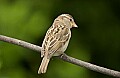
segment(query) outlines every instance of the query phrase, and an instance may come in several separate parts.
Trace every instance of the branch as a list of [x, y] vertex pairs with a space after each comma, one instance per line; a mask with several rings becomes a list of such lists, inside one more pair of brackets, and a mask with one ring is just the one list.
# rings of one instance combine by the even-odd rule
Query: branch
[[[81, 66], [94, 71], [104, 74], [111, 76], [120, 78], [120, 72], [118, 71], [113, 70], [98, 66], [90, 63], [79, 60], [75, 58], [69, 56], [65, 54], [64, 54], [60, 56], [59, 57], [59, 58], [65, 61], [76, 65]], [[18, 45], [32, 50], [39, 52], [41, 51], [41, 47], [38, 46], [24, 41], [12, 38], [6, 36], [0, 35], [0, 40], [6, 42]]]

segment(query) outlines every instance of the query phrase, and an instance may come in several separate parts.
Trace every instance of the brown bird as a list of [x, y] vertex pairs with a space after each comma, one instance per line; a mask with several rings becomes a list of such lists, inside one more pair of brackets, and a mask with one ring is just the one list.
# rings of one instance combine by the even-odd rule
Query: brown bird
[[45, 73], [46, 73], [47, 67], [51, 57], [54, 56], [58, 56], [64, 53], [67, 48], [69, 41], [71, 37], [71, 30], [69, 30], [73, 27], [77, 27], [77, 25], [76, 25], [72, 16], [68, 14], [63, 14], [59, 16], [54, 20], [54, 21], [52, 26], [49, 28], [43, 41], [41, 52], [41, 57], [43, 57], [42, 62], [39, 68], [38, 73], [38, 74]]

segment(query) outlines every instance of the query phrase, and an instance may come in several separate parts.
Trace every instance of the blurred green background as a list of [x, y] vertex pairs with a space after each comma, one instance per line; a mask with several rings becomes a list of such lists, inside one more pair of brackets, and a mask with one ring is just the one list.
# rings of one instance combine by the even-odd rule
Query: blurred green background
[[[91, 63], [112, 69], [120, 71], [120, 0], [0, 0], [0, 34], [8, 36], [26, 41], [37, 45], [41, 46], [43, 40], [46, 32], [49, 27], [50, 27], [54, 20], [57, 16], [63, 13], [67, 13], [71, 14], [74, 18], [78, 26], [78, 28], [73, 28], [72, 31], [72, 38], [71, 38], [69, 46], [66, 52], [66, 54], [70, 55], [71, 56]], [[57, 58], [52, 58], [49, 65], [47, 73], [45, 74], [38, 75], [37, 72], [38, 69], [41, 61], [40, 54], [31, 50], [27, 49], [11, 44], [10, 44], [0, 41], [0, 78], [112, 78], [112, 77], [95, 72], [89, 70], [63, 61]]]

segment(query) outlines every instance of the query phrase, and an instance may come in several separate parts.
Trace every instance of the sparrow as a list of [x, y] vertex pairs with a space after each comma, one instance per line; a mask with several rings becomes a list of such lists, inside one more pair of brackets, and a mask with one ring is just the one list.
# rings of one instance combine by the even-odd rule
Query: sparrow
[[71, 38], [71, 30], [69, 30], [73, 27], [78, 27], [74, 21], [73, 17], [71, 15], [67, 14], [62, 14], [58, 16], [54, 21], [52, 25], [48, 30], [43, 41], [41, 51], [41, 57], [43, 57], [41, 64], [38, 71], [38, 74], [45, 73], [46, 73], [48, 64], [52, 56], [59, 56], [64, 53], [68, 46], [70, 38]]

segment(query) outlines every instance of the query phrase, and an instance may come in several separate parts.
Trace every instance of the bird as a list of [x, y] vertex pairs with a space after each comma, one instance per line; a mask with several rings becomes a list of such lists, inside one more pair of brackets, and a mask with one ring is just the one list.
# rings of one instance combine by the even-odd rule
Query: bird
[[45, 73], [46, 73], [49, 61], [50, 61], [51, 57], [55, 56], [59, 56], [63, 54], [67, 48], [69, 43], [69, 41], [71, 37], [71, 31], [70, 29], [74, 27], [78, 27], [74, 21], [73, 17], [69, 14], [62, 14], [58, 16], [54, 21], [52, 25], [47, 31], [44, 39], [42, 44], [41, 53], [41, 57], [43, 57], [41, 64], [38, 70], [38, 74]]

